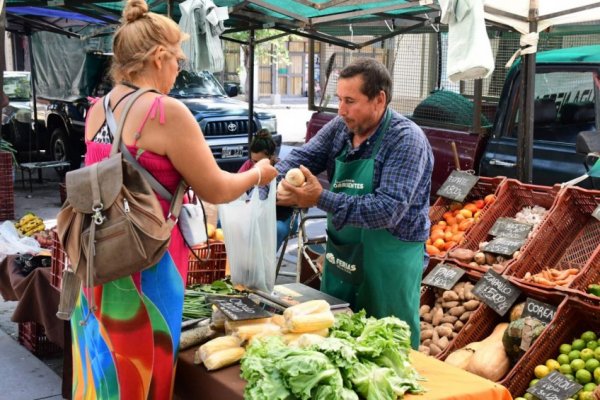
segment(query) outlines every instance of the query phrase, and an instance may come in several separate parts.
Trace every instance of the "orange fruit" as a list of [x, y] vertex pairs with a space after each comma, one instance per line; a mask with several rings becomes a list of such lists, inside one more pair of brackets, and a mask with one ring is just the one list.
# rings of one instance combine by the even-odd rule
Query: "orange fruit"
[[457, 221], [456, 220], [454, 216], [451, 217], [446, 220], [446, 221], [449, 226], [451, 226], [455, 224], [456, 224]]
[[452, 231], [448, 231], [446, 232], [445, 232], [444, 236], [444, 240], [448, 241], [449, 240], [451, 239], [454, 234]]
[[451, 226], [451, 232], [455, 233], [455, 235], [458, 231], [459, 233], [459, 225], [460, 224], [456, 223], [452, 225]]
[[453, 216], [453, 213], [450, 211], [445, 212], [442, 216], [442, 218], [446, 221], [450, 218], [454, 217]]
[[463, 207], [461, 203], [457, 202], [452, 202], [450, 205], [450, 210], [453, 211], [461, 209]]
[[467, 209], [462, 209], [459, 211], [461, 215], [463, 215], [465, 219], [474, 217], [473, 216], [473, 212]]
[[438, 221], [436, 225], [440, 227], [445, 227], [447, 226], [447, 222], [445, 221]]
[[478, 211], [478, 207], [474, 204], [472, 203], [468, 203], [462, 208], [469, 211], [472, 213], [474, 213]]
[[461, 243], [462, 240], [464, 235], [464, 232], [457, 232], [451, 239], [451, 241], [453, 241], [457, 243]]
[[433, 241], [433, 246], [434, 246], [440, 250], [443, 250], [445, 246], [445, 240], [441, 238], [440, 238]]
[[475, 201], [474, 202], [474, 203], [478, 209], [482, 209], [485, 205], [485, 203], [483, 199], [479, 199]]
[[497, 197], [493, 194], [488, 194], [490, 195], [485, 196], [484, 200], [485, 204], [491, 204], [495, 202], [496, 198]]
[[440, 250], [436, 247], [432, 245], [426, 245], [426, 252], [430, 255], [438, 255], [440, 252]]
[[448, 251], [449, 250], [457, 244], [457, 243], [453, 241], [449, 241], [445, 243], [444, 250]]
[[481, 215], [481, 210], [480, 210], [476, 212], [473, 217], [474, 217], [475, 222], [476, 221], [478, 220], [480, 215]]
[[465, 231], [471, 227], [473, 223], [473, 219], [472, 218], [464, 221], [459, 224], [459, 230], [461, 231]]
[[429, 237], [426, 241], [426, 245], [431, 245], [431, 240]]
[[445, 233], [443, 230], [439, 230], [437, 229], [431, 232], [430, 239], [434, 242], [438, 239], [442, 238], [443, 239], [445, 235]]
[[456, 223], [460, 224], [460, 222], [464, 221], [467, 217], [461, 213], [458, 213], [455, 218], [456, 222]]

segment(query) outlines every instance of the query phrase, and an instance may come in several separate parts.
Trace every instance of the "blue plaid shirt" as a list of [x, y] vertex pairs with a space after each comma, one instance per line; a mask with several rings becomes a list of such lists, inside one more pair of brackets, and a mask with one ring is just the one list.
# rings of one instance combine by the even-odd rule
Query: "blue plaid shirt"
[[[425, 241], [428, 237], [430, 223], [428, 214], [429, 210], [429, 198], [433, 165], [433, 154], [428, 141], [421, 129], [414, 123], [393, 110], [389, 129], [385, 135], [375, 159], [373, 184], [374, 192], [368, 195], [354, 196], [324, 190], [317, 203], [319, 208], [331, 214], [334, 227], [340, 229], [347, 225], [363, 228], [374, 229], [385, 228], [394, 236], [403, 241]], [[344, 147], [348, 146], [347, 161], [370, 158], [376, 139], [375, 134], [355, 149], [352, 148], [352, 134], [347, 128], [342, 118], [338, 116], [323, 127], [315, 137], [301, 147], [295, 149], [283, 160], [275, 165], [281, 176], [291, 168], [303, 165], [316, 175], [326, 170], [330, 181], [335, 167], [335, 158], [340, 154]]]

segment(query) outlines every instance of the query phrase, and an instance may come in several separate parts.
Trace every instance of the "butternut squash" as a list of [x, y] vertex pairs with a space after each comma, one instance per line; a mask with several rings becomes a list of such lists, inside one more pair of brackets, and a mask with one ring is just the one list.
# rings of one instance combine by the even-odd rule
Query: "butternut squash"
[[502, 323], [497, 325], [491, 335], [481, 342], [481, 347], [477, 349], [470, 359], [466, 369], [468, 371], [495, 382], [501, 380], [510, 369], [510, 362], [503, 345], [502, 341], [502, 337], [509, 323]]
[[466, 370], [470, 364], [471, 360], [477, 351], [493, 342], [494, 340], [498, 340], [501, 342], [504, 330], [507, 328], [508, 324], [499, 324], [494, 330], [491, 335], [482, 341], [472, 342], [461, 348], [449, 354], [445, 361], [447, 363]]

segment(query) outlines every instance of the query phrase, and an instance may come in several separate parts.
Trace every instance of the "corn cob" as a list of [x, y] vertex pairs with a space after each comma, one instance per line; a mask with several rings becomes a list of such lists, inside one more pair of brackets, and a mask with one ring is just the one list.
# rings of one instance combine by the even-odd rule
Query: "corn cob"
[[306, 334], [317, 335], [321, 336], [322, 337], [327, 337], [329, 333], [329, 331], [326, 327], [325, 329], [320, 329], [320, 330], [302, 333], [288, 333], [284, 334], [282, 338], [284, 342], [284, 343], [288, 344], [296, 340], [301, 336]]
[[240, 338], [233, 336], [230, 335], [218, 337], [207, 342], [199, 347], [197, 351], [199, 354], [200, 360], [204, 361], [210, 356], [215, 353], [222, 350], [230, 348], [239, 347], [242, 342]]
[[286, 319], [286, 326], [289, 332], [299, 333], [302, 332], [310, 332], [331, 327], [334, 323], [334, 316], [332, 312], [328, 310], [328, 311], [313, 314], [303, 315], [296, 315]]
[[286, 309], [283, 314], [286, 319], [296, 315], [303, 315], [314, 314], [329, 311], [330, 307], [328, 303], [324, 300], [313, 300], [298, 304], [297, 304]]
[[216, 352], [203, 361], [204, 365], [209, 371], [221, 368], [232, 364], [238, 361], [242, 358], [245, 353], [245, 349], [242, 347], [232, 347], [234, 348], [229, 348]]

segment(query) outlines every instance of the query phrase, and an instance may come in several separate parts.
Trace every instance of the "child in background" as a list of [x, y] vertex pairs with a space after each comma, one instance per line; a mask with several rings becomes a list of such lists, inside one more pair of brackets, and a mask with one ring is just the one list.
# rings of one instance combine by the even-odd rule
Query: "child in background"
[[[253, 168], [254, 164], [263, 159], [270, 159], [272, 166], [278, 161], [275, 154], [276, 148], [276, 144], [270, 133], [267, 129], [261, 129], [256, 134], [250, 144], [250, 157], [240, 168], [238, 172], [243, 172]], [[277, 234], [276, 248], [279, 249], [285, 237], [289, 234], [291, 218], [293, 211], [291, 207], [276, 206]], [[294, 223], [294, 230], [297, 229], [297, 223]]]

